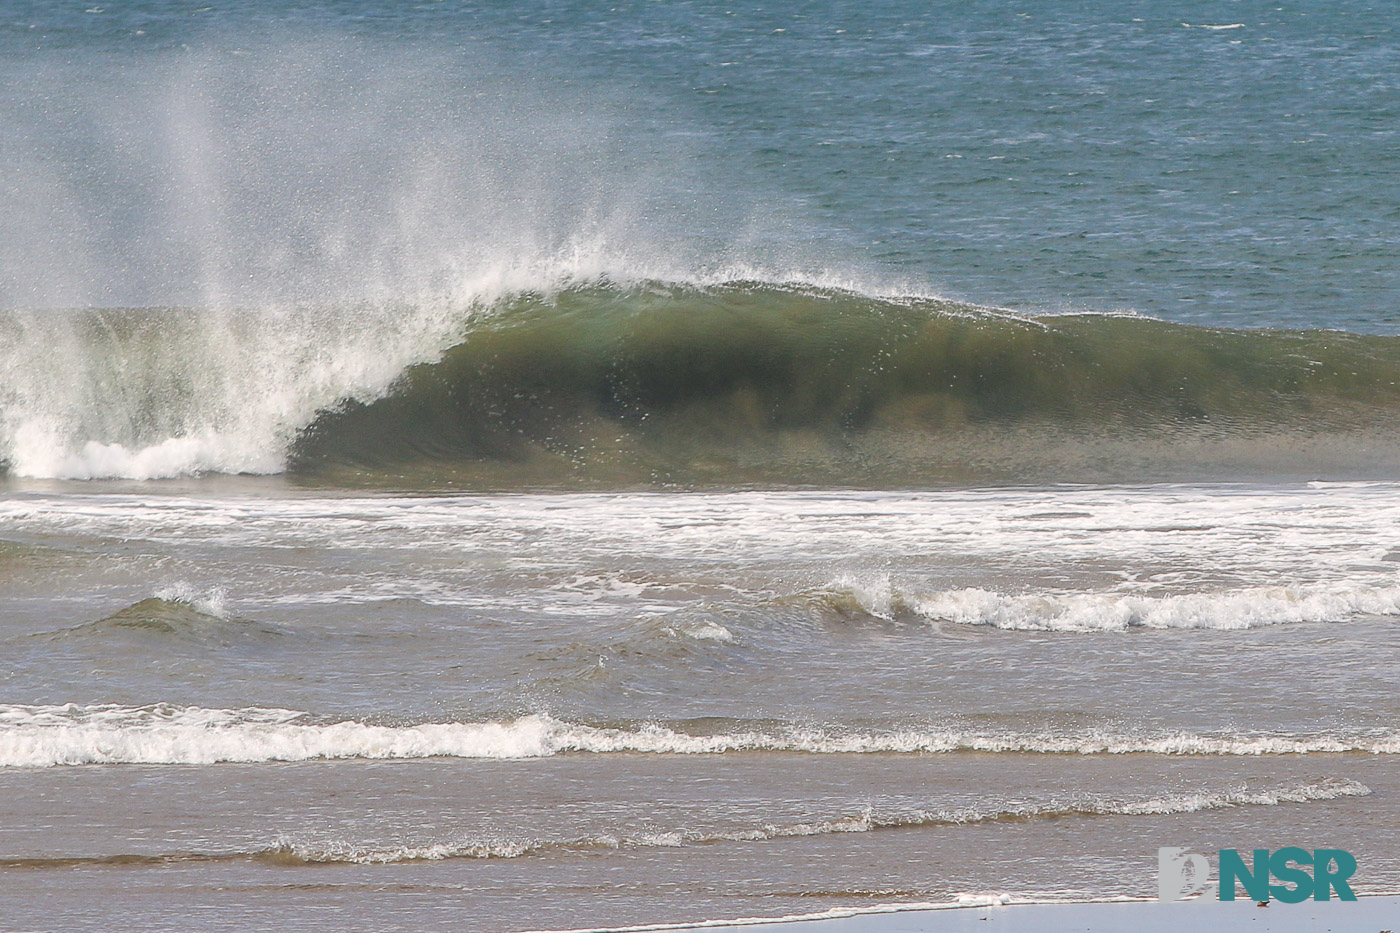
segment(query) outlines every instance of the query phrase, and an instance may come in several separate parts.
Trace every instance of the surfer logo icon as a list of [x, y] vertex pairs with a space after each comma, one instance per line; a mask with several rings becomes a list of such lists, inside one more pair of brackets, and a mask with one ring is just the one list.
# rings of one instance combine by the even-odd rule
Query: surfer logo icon
[[1187, 853], [1185, 847], [1161, 847], [1158, 851], [1158, 901], [1176, 901], [1204, 891], [1209, 883], [1210, 867], [1205, 856], [1194, 853]]

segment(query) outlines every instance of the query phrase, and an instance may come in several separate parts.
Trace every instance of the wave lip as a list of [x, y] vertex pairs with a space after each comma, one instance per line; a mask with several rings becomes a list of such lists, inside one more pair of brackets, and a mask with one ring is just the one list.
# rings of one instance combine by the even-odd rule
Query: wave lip
[[752, 729], [698, 736], [650, 722], [625, 729], [572, 723], [537, 714], [499, 722], [429, 722], [401, 725], [377, 725], [351, 720], [318, 722], [306, 712], [256, 708], [226, 710], [162, 705], [135, 708], [114, 706], [68, 706], [0, 706], [0, 767], [28, 768], [93, 764], [206, 764], [345, 759], [421, 759], [425, 758], [510, 759], [545, 757], [562, 753], [720, 754], [734, 752], [790, 752], [816, 754], [905, 754], [961, 752], [1071, 754], [1240, 755], [1338, 753], [1400, 754], [1400, 731], [1362, 735], [1266, 735], [1240, 736], [1179, 733], [1138, 734], [1098, 731], [1076, 734], [983, 732], [937, 727], [881, 731], [800, 728]]

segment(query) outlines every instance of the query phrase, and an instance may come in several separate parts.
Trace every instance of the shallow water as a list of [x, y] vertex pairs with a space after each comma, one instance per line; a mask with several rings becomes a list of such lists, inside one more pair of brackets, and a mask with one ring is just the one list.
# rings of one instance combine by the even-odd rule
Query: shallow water
[[[1400, 879], [1388, 842], [1390, 756], [1397, 754], [1393, 484], [1036, 487], [908, 492], [583, 493], [440, 497], [156, 494], [15, 492], [4, 502], [8, 571], [2, 600], [7, 663], [0, 760], [13, 818], [1, 838], [15, 905], [35, 904], [60, 876], [85, 893], [57, 927], [101, 916], [151, 928], [179, 927], [198, 904], [208, 929], [247, 923], [249, 903], [297, 929], [327, 923], [374, 930], [405, 923], [495, 929], [804, 913], [848, 903], [945, 900], [961, 893], [1005, 890], [1024, 897], [1150, 895], [1158, 844], [1241, 848], [1316, 836], [1363, 859], [1362, 890], [1390, 890]], [[116, 913], [100, 893], [109, 884], [125, 890]]]

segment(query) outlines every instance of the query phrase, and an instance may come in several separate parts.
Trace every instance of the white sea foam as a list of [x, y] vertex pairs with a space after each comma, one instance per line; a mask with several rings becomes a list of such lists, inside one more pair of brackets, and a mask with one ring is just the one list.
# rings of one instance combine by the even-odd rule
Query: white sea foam
[[227, 591], [219, 586], [205, 592], [187, 582], [178, 582], [157, 589], [153, 594], [156, 598], [170, 602], [184, 603], [201, 613], [223, 619], [228, 619], [227, 602]]
[[349, 400], [370, 401], [384, 395], [407, 366], [434, 360], [457, 340], [477, 314], [505, 295], [525, 290], [548, 290], [602, 273], [608, 260], [571, 254], [478, 269], [446, 292], [421, 295], [411, 301], [360, 302], [342, 307], [313, 306], [161, 312], [159, 328], [147, 324], [131, 337], [108, 337], [125, 326], [118, 311], [109, 323], [100, 312], [89, 312], [103, 327], [67, 312], [8, 312], [23, 337], [6, 341], [0, 351], [0, 454], [14, 475], [73, 479], [118, 478], [149, 479], [205, 472], [268, 474], [283, 470], [290, 440], [320, 411]]
[[[1098, 595], [1162, 606], [1161, 598], [1188, 594], [1264, 596], [1264, 604], [1285, 604], [1271, 595], [1388, 594], [1397, 584], [1397, 563], [1384, 557], [1400, 545], [1400, 485], [1384, 483], [1271, 488], [1187, 486], [821, 493], [778, 491], [689, 494], [539, 494], [528, 496], [274, 498], [31, 495], [0, 500], [0, 520], [11, 534], [107, 536], [180, 545], [253, 547], [422, 548], [467, 557], [493, 555], [524, 540], [548, 539], [562, 554], [579, 555], [559, 584], [530, 597], [555, 599], [562, 593], [575, 610], [585, 601], [627, 600], [645, 593], [646, 577], [629, 578], [627, 591], [597, 573], [620, 553], [645, 552], [660, 561], [682, 560], [706, 567], [764, 565], [763, 588], [783, 579], [782, 567], [793, 566], [794, 585], [810, 587], [809, 568], [818, 561], [831, 588], [880, 615], [926, 596], [975, 586], [936, 588], [887, 567], [873, 573], [852, 564], [857, 541], [879, 560], [898, 566], [967, 568], [972, 580], [1034, 578], [1094, 568], [1097, 586], [1105, 573], [1125, 582]], [[725, 570], [724, 584], [749, 590], [751, 575]], [[468, 591], [458, 587], [429, 594], [434, 602], [467, 597]], [[330, 594], [339, 601], [388, 594], [369, 590]], [[1066, 594], [1041, 586], [1036, 591], [1054, 599]]]
[[1400, 616], [1400, 586], [1383, 586], [1323, 584], [1237, 588], [1225, 591], [1154, 595], [1135, 593], [1055, 593], [1005, 594], [977, 587], [929, 592], [910, 591], [893, 584], [887, 574], [867, 580], [842, 576], [833, 582], [828, 592], [851, 597], [869, 615], [888, 620], [900, 609], [934, 620], [1007, 629], [1079, 632], [1122, 631], [1132, 627], [1235, 630], [1290, 623], [1342, 621], [1359, 615]]
[[718, 623], [711, 621], [689, 626], [669, 627], [665, 631], [684, 637], [701, 641], [709, 641], [723, 643], [729, 643], [734, 641], [734, 634], [726, 627]]
[[509, 759], [543, 757], [561, 753], [719, 754], [738, 751], [770, 751], [827, 754], [987, 752], [991, 753], [1217, 755], [1249, 755], [1360, 752], [1375, 754], [1400, 754], [1400, 732], [1359, 735], [1205, 735], [1185, 733], [1139, 734], [1094, 731], [1080, 734], [980, 732], [953, 728], [919, 728], [884, 731], [793, 728], [694, 735], [650, 723], [630, 728], [604, 728], [533, 715], [502, 722], [429, 722], [383, 726], [352, 720], [319, 722], [307, 714], [289, 710], [256, 708], [227, 710], [162, 705], [137, 708], [62, 706], [0, 706], [0, 767], [102, 764], [200, 764], [328, 759], [418, 759], [434, 757]]
[[536, 851], [539, 846], [528, 843], [492, 841], [476, 842], [443, 842], [398, 846], [378, 846], [339, 841], [311, 843], [289, 838], [281, 838], [268, 855], [283, 856], [302, 861], [320, 863], [384, 864], [411, 861], [435, 861], [453, 858], [516, 858]]

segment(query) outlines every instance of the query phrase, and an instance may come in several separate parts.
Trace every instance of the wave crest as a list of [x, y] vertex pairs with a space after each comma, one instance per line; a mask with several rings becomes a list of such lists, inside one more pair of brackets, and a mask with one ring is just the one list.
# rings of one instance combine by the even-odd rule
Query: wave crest
[[493, 836], [391, 843], [282, 836], [267, 848], [219, 853], [188, 852], [148, 855], [0, 859], [0, 867], [65, 869], [91, 865], [163, 865], [189, 862], [251, 860], [279, 865], [332, 864], [384, 864], [455, 859], [505, 859], [605, 849], [668, 848], [726, 843], [762, 842], [784, 838], [872, 832], [887, 829], [1020, 822], [1076, 816], [1086, 817], [1164, 815], [1251, 806], [1272, 806], [1370, 795], [1371, 789], [1359, 782], [1337, 778], [1323, 778], [1304, 784], [1121, 797], [1083, 794], [1036, 803], [992, 802], [982, 806], [954, 808], [880, 808], [869, 805], [858, 812], [794, 822], [770, 822], [732, 828], [679, 828], [638, 833], [608, 832], [565, 838], [556, 836], [509, 838]]
[[266, 312], [112, 311], [15, 317], [0, 322], [14, 358], [0, 366], [0, 451], [12, 472], [33, 476], [145, 478], [201, 471], [273, 472], [289, 468], [305, 481], [487, 486], [759, 483], [830, 483], [883, 486], [974, 480], [1130, 479], [1332, 473], [1372, 476], [1399, 446], [1400, 338], [1343, 334], [1214, 330], [1131, 317], [1071, 316], [1029, 319], [928, 299], [890, 299], [818, 287], [740, 282], [706, 285], [590, 283], [550, 273], [541, 292], [480, 290], [472, 300]]
[[817, 595], [820, 602], [840, 612], [860, 612], [888, 621], [906, 613], [936, 622], [994, 627], [1008, 630], [1080, 632], [1123, 631], [1133, 628], [1239, 630], [1282, 624], [1341, 621], [1363, 615], [1400, 616], [1400, 587], [1326, 584], [1250, 587], [1221, 591], [1156, 596], [1134, 593], [1057, 593], [1006, 594], [977, 587], [923, 592], [893, 583], [887, 574], [866, 579], [841, 577]]
[[198, 764], [335, 759], [418, 759], [434, 757], [497, 759], [544, 757], [562, 753], [722, 754], [744, 750], [817, 754], [930, 754], [960, 752], [1066, 754], [1250, 755], [1360, 752], [1400, 755], [1400, 732], [1348, 735], [1216, 735], [1181, 733], [1118, 733], [1096, 730], [1077, 734], [986, 732], [948, 727], [927, 727], [874, 731], [789, 727], [758, 729], [737, 721], [731, 731], [695, 734], [650, 722], [623, 728], [574, 723], [539, 714], [498, 722], [427, 722], [381, 726], [353, 720], [320, 722], [308, 714], [290, 710], [253, 708], [225, 710], [163, 705], [140, 707], [0, 706], [0, 767], [39, 767], [98, 764]]

